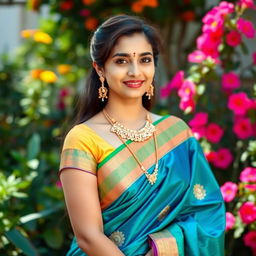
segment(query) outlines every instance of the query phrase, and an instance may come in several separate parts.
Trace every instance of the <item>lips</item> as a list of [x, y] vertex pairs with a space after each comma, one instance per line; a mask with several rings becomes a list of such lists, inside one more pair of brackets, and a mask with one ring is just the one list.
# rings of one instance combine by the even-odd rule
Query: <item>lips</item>
[[144, 81], [145, 80], [128, 80], [130, 81], [125, 81], [124, 84], [128, 87], [133, 88], [137, 88], [141, 87]]

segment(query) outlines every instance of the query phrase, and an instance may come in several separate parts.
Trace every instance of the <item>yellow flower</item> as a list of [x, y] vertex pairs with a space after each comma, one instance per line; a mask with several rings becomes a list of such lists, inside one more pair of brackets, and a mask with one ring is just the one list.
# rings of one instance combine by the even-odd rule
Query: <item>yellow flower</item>
[[25, 38], [29, 38], [33, 36], [37, 31], [38, 30], [32, 30], [28, 29], [26, 30], [22, 30], [20, 34], [21, 34], [21, 37]]
[[71, 70], [71, 65], [66, 64], [62, 64], [57, 66], [58, 73], [63, 75], [64, 74], [69, 73]]
[[46, 33], [41, 31], [37, 31], [34, 35], [34, 41], [46, 44], [48, 44], [52, 43], [53, 39], [50, 36], [50, 35]]
[[52, 83], [56, 82], [58, 78], [57, 77], [55, 73], [51, 71], [46, 70], [46, 71], [41, 72], [39, 76], [41, 80], [47, 83]]

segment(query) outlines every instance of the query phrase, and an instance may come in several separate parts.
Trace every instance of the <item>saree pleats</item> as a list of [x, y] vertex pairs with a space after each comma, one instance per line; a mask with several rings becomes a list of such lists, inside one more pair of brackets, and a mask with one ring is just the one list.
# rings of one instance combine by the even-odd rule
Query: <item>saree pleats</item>
[[[162, 120], [157, 123], [157, 138], [159, 146], [159, 171], [156, 183], [151, 185], [126, 147], [120, 147], [109, 155], [98, 165], [97, 174], [98, 185], [104, 225], [104, 232], [126, 256], [141, 256], [146, 254], [151, 247], [155, 255], [162, 256], [182, 255], [191, 256], [224, 256], [225, 209], [219, 187], [212, 173], [199, 144], [186, 124], [176, 117], [171, 116]], [[142, 143], [129, 143], [136, 155], [147, 169], [149, 173], [153, 172], [155, 165], [155, 155], [153, 138]], [[68, 256], [86, 256], [79, 248], [74, 238]]]

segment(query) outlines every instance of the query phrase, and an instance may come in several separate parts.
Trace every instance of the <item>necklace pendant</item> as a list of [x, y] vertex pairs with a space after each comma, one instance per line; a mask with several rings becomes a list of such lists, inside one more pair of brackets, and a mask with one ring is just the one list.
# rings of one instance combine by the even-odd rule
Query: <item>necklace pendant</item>
[[148, 180], [151, 185], [155, 184], [155, 183], [157, 179], [157, 173], [153, 172], [155, 173], [150, 174], [147, 176]]

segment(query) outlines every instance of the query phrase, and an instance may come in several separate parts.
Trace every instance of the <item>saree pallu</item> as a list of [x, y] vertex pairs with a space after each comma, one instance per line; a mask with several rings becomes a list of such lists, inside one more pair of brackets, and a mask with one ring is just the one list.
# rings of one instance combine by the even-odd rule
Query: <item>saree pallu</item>
[[[76, 150], [67, 146], [63, 152], [60, 170], [71, 167], [97, 175], [98, 186], [104, 226], [104, 234], [112, 240], [126, 256], [138, 256], [145, 255], [152, 248], [154, 255], [161, 256], [183, 255], [190, 256], [224, 256], [225, 209], [222, 196], [218, 185], [214, 177], [198, 142], [193, 136], [189, 128], [183, 120], [173, 116], [165, 116], [154, 123], [157, 130], [157, 135], [159, 158], [159, 169], [156, 183], [151, 185], [126, 146], [122, 145], [110, 153], [98, 163], [92, 151], [92, 146], [88, 147], [85, 155], [85, 148]], [[154, 171], [155, 159], [154, 140], [150, 139], [141, 143], [127, 142], [150, 174]], [[78, 246], [75, 237], [67, 256], [86, 256]], [[85, 147], [89, 142], [79, 144]]]

